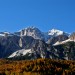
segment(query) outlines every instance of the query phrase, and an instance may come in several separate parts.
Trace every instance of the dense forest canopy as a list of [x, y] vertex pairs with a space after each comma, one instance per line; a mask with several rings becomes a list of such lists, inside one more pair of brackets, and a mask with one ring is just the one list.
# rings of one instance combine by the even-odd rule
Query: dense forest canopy
[[0, 59], [0, 75], [38, 75], [36, 74], [41, 75], [74, 75], [75, 73], [75, 61], [59, 60], [46, 59], [42, 59], [30, 60], [23, 60], [17, 61], [2, 59]]

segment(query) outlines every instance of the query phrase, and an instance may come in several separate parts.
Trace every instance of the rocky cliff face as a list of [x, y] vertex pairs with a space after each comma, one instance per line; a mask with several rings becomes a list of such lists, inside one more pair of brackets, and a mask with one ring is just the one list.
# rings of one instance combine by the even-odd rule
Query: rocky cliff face
[[72, 42], [68, 42], [64, 44], [55, 46], [54, 45], [54, 49], [58, 51], [57, 52], [59, 59], [71, 60], [75, 60], [75, 56], [74, 58], [75, 54], [75, 42], [71, 41]]
[[3, 58], [8, 56], [14, 52], [21, 49], [25, 48], [26, 49], [31, 48], [33, 40], [35, 40], [31, 37], [27, 36], [19, 37], [21, 36], [12, 35], [14, 36], [6, 36], [8, 37], [1, 36], [0, 39], [0, 58]]
[[74, 41], [75, 41], [75, 32], [74, 32], [70, 35], [70, 39]]
[[[16, 32], [12, 34], [13, 33], [4, 32], [0, 32], [0, 58], [5, 58], [9, 57], [7, 58], [23, 59], [21, 58], [25, 59], [29, 59], [44, 58], [59, 59], [71, 60], [75, 60], [74, 55], [75, 57], [75, 41], [74, 43], [75, 37], [75, 33], [73, 33], [69, 38], [68, 34], [62, 31], [54, 29], [50, 30], [48, 31], [50, 32], [42, 32], [37, 28], [33, 27], [29, 27], [24, 29], [23, 29], [18, 32]], [[60, 44], [55, 44], [58, 42]]]
[[19, 45], [19, 41], [20, 37], [13, 35], [15, 36], [0, 36], [0, 58], [8, 56], [10, 54], [15, 51], [19, 49], [21, 49]]
[[[17, 54], [17, 51], [16, 54], [13, 56], [13, 55], [9, 56], [9, 58], [12, 58], [12, 59], [30, 59], [31, 60], [31, 59], [37, 59], [37, 58], [51, 58], [51, 59], [75, 60], [75, 57], [74, 56], [75, 56], [75, 42], [67, 42], [68, 43], [62, 44], [62, 45], [51, 46], [52, 45], [46, 44], [45, 42], [40, 40], [40, 41], [34, 41], [35, 42], [35, 45], [31, 48], [31, 50], [29, 50], [29, 51], [28, 50], [18, 50], [18, 52], [19, 54]], [[19, 55], [21, 53], [21, 55]], [[23, 51], [23, 53], [22, 52]], [[27, 51], [28, 51], [28, 52]], [[25, 52], [25, 53], [24, 52]], [[26, 52], [27, 52], [27, 53]]]
[[59, 36], [49, 38], [47, 42], [47, 43], [52, 45], [53, 44], [57, 42], [60, 42], [68, 39], [70, 38], [66, 35], [57, 35]]
[[43, 34], [38, 28], [34, 27], [27, 27], [29, 28], [22, 29], [20, 32], [20, 36], [30, 36], [34, 38], [35, 39], [44, 39], [44, 35]]

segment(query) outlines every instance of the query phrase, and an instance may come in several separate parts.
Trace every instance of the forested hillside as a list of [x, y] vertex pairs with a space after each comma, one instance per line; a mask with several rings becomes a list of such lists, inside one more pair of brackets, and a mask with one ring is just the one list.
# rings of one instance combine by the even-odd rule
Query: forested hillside
[[0, 75], [75, 75], [75, 61], [60, 60], [45, 59], [40, 59], [32, 60], [28, 60], [14, 61], [10, 60], [0, 59]]

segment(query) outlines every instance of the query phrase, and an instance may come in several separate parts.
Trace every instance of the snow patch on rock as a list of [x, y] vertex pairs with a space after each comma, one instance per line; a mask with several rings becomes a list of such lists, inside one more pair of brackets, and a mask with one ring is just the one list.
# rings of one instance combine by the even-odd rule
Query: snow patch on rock
[[54, 44], [52, 45], [54, 46], [67, 43], [67, 42], [74, 41], [70, 39], [67, 39], [67, 40], [60, 42], [58, 41]]
[[8, 58], [16, 57], [19, 56], [23, 56], [27, 54], [27, 53], [31, 53], [31, 49], [21, 49], [23, 50], [19, 50], [11, 54]]

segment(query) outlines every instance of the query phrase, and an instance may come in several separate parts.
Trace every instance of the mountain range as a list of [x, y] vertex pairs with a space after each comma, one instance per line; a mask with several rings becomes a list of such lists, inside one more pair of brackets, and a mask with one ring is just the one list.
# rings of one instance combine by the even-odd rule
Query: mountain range
[[8, 32], [0, 32], [0, 58], [16, 59], [31, 59], [29, 60], [40, 58], [47, 58], [56, 59], [71, 60], [75, 60], [75, 32], [74, 32], [70, 34], [60, 30], [56, 29], [49, 30], [48, 32], [43, 32], [38, 29], [38, 28], [32, 26], [21, 30], [17, 32], [12, 33]]

